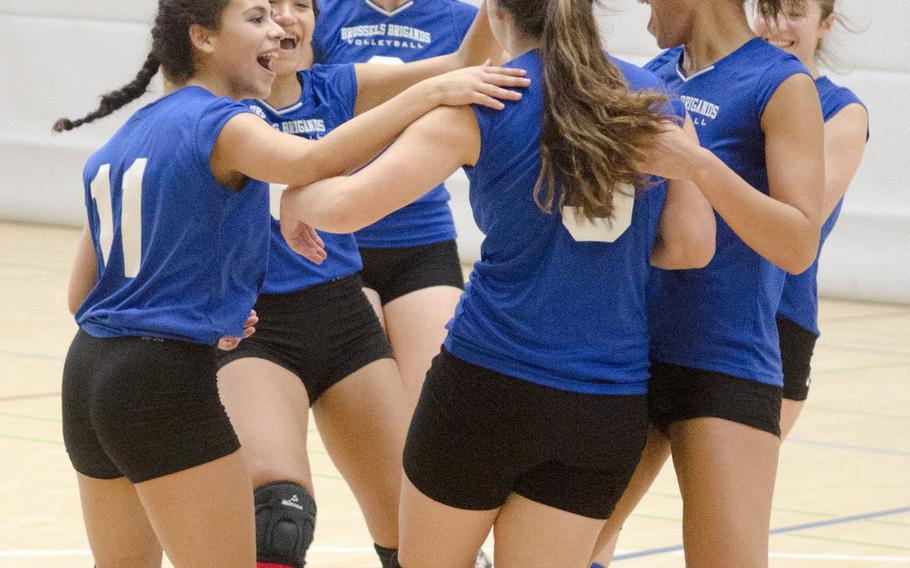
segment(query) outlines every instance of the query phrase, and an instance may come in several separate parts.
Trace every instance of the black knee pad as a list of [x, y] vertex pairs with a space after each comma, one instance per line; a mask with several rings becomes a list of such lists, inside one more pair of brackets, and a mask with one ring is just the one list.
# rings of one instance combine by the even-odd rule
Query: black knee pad
[[313, 540], [316, 516], [316, 506], [313, 499], [303, 487], [292, 483], [280, 482], [263, 486], [254, 491], [257, 553], [257, 562], [281, 564], [296, 568], [303, 568], [307, 551]]

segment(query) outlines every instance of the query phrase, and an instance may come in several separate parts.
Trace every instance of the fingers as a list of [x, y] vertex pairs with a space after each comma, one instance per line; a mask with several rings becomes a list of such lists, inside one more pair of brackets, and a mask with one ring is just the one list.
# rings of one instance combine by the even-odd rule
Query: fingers
[[526, 77], [527, 71], [523, 69], [509, 67], [489, 66], [489, 60], [485, 64], [479, 67], [485, 72], [500, 75], [516, 77]]
[[239, 345], [241, 340], [238, 338], [227, 337], [219, 339], [217, 346], [220, 350], [226, 351], [230, 351], [234, 349]]

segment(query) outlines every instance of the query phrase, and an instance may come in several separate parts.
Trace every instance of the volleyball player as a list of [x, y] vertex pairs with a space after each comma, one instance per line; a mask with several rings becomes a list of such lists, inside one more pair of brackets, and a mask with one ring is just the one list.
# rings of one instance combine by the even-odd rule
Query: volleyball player
[[[68, 130], [107, 115], [143, 94], [160, 66], [165, 74], [165, 96], [137, 111], [88, 162], [83, 173], [89, 222], [76, 257], [89, 263], [74, 270], [73, 294], [87, 293], [75, 315], [80, 329], [71, 346], [65, 366], [62, 391], [64, 440], [78, 479], [88, 537], [98, 568], [160, 566], [162, 545], [175, 567], [254, 567], [255, 541], [252, 490], [237, 439], [216, 391], [214, 344], [222, 337], [244, 337], [252, 320], [247, 319], [265, 274], [269, 241], [267, 185], [257, 179], [286, 183], [308, 183], [320, 177], [340, 174], [370, 159], [409, 122], [440, 103], [467, 103], [481, 100], [507, 76], [492, 74], [479, 88], [476, 79], [486, 73], [437, 79], [414, 88], [316, 143], [278, 132], [236, 101], [247, 97], [268, 97], [275, 74], [270, 70], [284, 33], [270, 18], [270, 5], [263, 0], [160, 0], [150, 53], [137, 77], [128, 86], [103, 96], [99, 109], [78, 120], [59, 119], [54, 130]], [[319, 259], [318, 240], [307, 231], [306, 250]]]
[[485, 235], [481, 256], [449, 328], [443, 351], [433, 361], [410, 428], [404, 454], [405, 479], [401, 505], [400, 563], [406, 568], [469, 567], [492, 526], [495, 531], [497, 568], [580, 567], [587, 565], [598, 532], [629, 479], [645, 442], [648, 350], [645, 294], [650, 264], [668, 269], [705, 266], [714, 251], [714, 217], [708, 203], [692, 184], [679, 181], [646, 189], [638, 170], [661, 172], [672, 163], [679, 146], [698, 147], [694, 139], [664, 122], [660, 81], [640, 68], [603, 56], [590, 1], [574, 0], [529, 3], [524, 0], [496, 0], [488, 3], [493, 34], [515, 59], [508, 65], [527, 69], [532, 82], [521, 101], [494, 115], [478, 107], [434, 112], [412, 126], [375, 162], [353, 175], [286, 191], [282, 198], [283, 233], [294, 241], [294, 219], [339, 232], [359, 228], [410, 202], [465, 164], [471, 183], [471, 201], [476, 221]]
[[[687, 565], [694, 568], [711, 566], [766, 567], [771, 504], [779, 450], [782, 375], [775, 317], [786, 273], [801, 273], [813, 263], [818, 247], [824, 175], [823, 129], [818, 97], [811, 75], [797, 59], [752, 34], [743, 2], [726, 0], [649, 0], [651, 14], [648, 29], [666, 51], [646, 65], [682, 98], [693, 119], [703, 148], [679, 162], [676, 176], [694, 180], [718, 212], [717, 253], [706, 269], [678, 272], [655, 271], [650, 306], [652, 380], [649, 389], [649, 410], [652, 427], [643, 457], [626, 493], [599, 539], [598, 548], [608, 547], [671, 451], [683, 499], [683, 535]], [[784, 9], [780, 0], [758, 0], [758, 11], [775, 18]]]
[[[445, 336], [444, 325], [451, 317], [463, 289], [464, 281], [456, 243], [456, 232], [446, 187], [442, 183], [424, 197], [355, 233], [363, 263], [362, 276], [367, 292], [385, 327], [406, 388], [409, 416], [416, 404], [425, 375]], [[350, 63], [377, 62], [393, 64], [420, 60], [453, 52], [457, 49], [477, 12], [477, 8], [460, 0], [323, 0], [320, 4], [320, 15], [314, 38], [315, 61], [323, 63]]]
[[[291, 250], [280, 234], [277, 208], [271, 223], [269, 266], [255, 309], [258, 315], [257, 334], [219, 358], [218, 389], [241, 443], [252, 476], [257, 514], [257, 560], [270, 566], [302, 567], [313, 534], [316, 512], [311, 471], [307, 455], [308, 408], [312, 407], [325, 445], [359, 503], [384, 566], [397, 548], [401, 458], [409, 415], [400, 378], [388, 341], [361, 286], [359, 252], [351, 234], [321, 233], [328, 258], [318, 266]], [[315, 139], [422, 79], [488, 56], [486, 51], [500, 51], [483, 17], [456, 53], [406, 65], [314, 65], [310, 41], [316, 15], [313, 4], [297, 0], [271, 1], [273, 18], [285, 31], [278, 57], [271, 67], [277, 76], [268, 99], [248, 101], [252, 109], [279, 130]], [[499, 96], [518, 98], [518, 92], [504, 91]], [[289, 540], [280, 527], [295, 528]]]
[[[839, 217], [845, 193], [861, 162], [868, 134], [868, 113], [862, 101], [848, 88], [837, 85], [819, 71], [819, 58], [823, 45], [838, 19], [835, 0], [807, 0], [804, 7], [788, 5], [784, 16], [771, 21], [758, 16], [755, 23], [755, 31], [770, 43], [797, 56], [812, 74], [819, 92], [825, 126], [825, 191], [822, 212], [823, 223], [818, 253]], [[817, 261], [801, 275], [789, 275], [786, 280], [777, 318], [784, 381], [781, 414], [781, 438], [786, 437], [797, 420], [808, 395], [812, 354], [819, 335], [817, 277], [818, 265]]]

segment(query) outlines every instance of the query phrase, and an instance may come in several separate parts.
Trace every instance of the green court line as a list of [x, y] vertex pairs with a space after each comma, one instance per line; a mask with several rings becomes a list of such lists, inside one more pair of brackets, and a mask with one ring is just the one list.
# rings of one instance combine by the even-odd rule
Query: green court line
[[50, 440], [38, 438], [34, 438], [14, 435], [4, 434], [0, 433], [0, 438], [9, 439], [19, 441], [35, 442], [52, 444], [59, 445], [63, 445], [63, 440]]
[[771, 537], [781, 536], [785, 536], [810, 540], [814, 540], [844, 544], [848, 544], [893, 550], [910, 551], [910, 547], [905, 547], [903, 546], [859, 541], [803, 534], [785, 533], [773, 535]]
[[60, 423], [62, 418], [56, 418], [33, 416], [16, 414], [12, 413], [0, 412], [0, 417], [4, 417], [37, 421], [48, 422], [53, 422]]

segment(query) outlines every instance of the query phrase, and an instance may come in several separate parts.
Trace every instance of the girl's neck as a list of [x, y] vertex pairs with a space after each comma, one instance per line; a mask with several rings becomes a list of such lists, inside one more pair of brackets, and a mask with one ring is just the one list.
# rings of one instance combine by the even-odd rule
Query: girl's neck
[[411, 0], [371, 0], [376, 4], [381, 7], [385, 10], [390, 12], [397, 9]]
[[685, 52], [682, 65], [683, 70], [688, 76], [706, 68], [727, 56], [756, 36], [751, 29], [744, 9], [736, 2], [723, 1], [721, 2], [705, 2], [694, 17], [691, 32], [684, 45]]
[[273, 83], [271, 93], [266, 101], [272, 108], [279, 109], [285, 108], [297, 103], [301, 99], [302, 93], [302, 86], [296, 72], [292, 74], [278, 76]]

